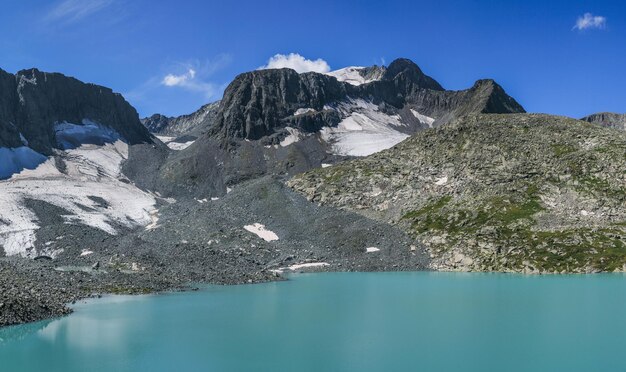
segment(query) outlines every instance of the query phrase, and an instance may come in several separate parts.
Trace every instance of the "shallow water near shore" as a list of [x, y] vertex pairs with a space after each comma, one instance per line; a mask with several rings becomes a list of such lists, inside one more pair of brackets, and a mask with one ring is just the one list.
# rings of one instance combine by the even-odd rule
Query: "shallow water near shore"
[[464, 370], [553, 371], [626, 370], [623, 352], [626, 342], [626, 276], [621, 274], [549, 276], [416, 272], [412, 273], [329, 273], [292, 275], [291, 281], [243, 286], [208, 286], [197, 292], [142, 296], [113, 296], [76, 304], [75, 313], [65, 318], [0, 330], [0, 371], [351, 371]]

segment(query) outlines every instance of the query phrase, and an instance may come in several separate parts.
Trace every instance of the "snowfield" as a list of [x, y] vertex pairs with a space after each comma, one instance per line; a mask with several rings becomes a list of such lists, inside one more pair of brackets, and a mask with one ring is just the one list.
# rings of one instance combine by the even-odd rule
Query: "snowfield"
[[379, 77], [372, 79], [367, 79], [360, 74], [359, 71], [364, 69], [364, 67], [356, 66], [352, 66], [337, 70], [326, 73], [326, 75], [333, 76], [339, 81], [345, 82], [356, 86], [374, 81], [379, 80]]
[[173, 150], [180, 151], [185, 149], [192, 145], [195, 141], [190, 141], [182, 143], [183, 142], [175, 142], [176, 137], [160, 136], [155, 136], [170, 148]]
[[435, 119], [422, 114], [415, 110], [411, 109], [411, 113], [422, 123], [428, 125], [429, 128], [432, 128], [435, 121]]
[[[35, 251], [36, 232], [39, 228], [36, 215], [25, 206], [25, 200], [31, 199], [44, 201], [68, 211], [63, 217], [68, 224], [84, 224], [104, 231], [110, 234], [117, 234], [117, 226], [124, 226], [129, 228], [148, 225], [154, 221], [156, 200], [153, 196], [128, 183], [121, 174], [121, 164], [128, 156], [128, 145], [120, 140], [101, 146], [88, 143], [71, 150], [59, 151], [56, 160], [52, 156], [33, 170], [25, 170], [0, 183], [0, 245], [7, 255], [18, 255], [32, 257], [43, 254], [53, 256], [60, 252], [49, 251], [44, 247], [39, 251]], [[60, 160], [65, 166], [63, 172], [56, 167]], [[78, 142], [73, 139], [63, 138], [73, 146]]]
[[398, 129], [406, 126], [397, 115], [388, 115], [379, 111], [378, 106], [370, 102], [360, 99], [343, 102], [327, 108], [338, 110], [345, 118], [335, 127], [324, 127], [320, 132], [322, 139], [331, 146], [331, 152], [336, 155], [353, 156], [366, 156], [390, 148], [410, 136]]

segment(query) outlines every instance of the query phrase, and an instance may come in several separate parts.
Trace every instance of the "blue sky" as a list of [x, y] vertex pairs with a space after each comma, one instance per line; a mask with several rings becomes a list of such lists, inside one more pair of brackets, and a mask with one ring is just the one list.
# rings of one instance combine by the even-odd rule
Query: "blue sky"
[[8, 0], [3, 2], [0, 17], [0, 68], [12, 72], [31, 67], [62, 73], [109, 87], [124, 94], [143, 116], [157, 112], [172, 115], [190, 113], [203, 104], [220, 98], [224, 88], [237, 74], [263, 66], [276, 54], [296, 53], [308, 59], [321, 59], [333, 69], [354, 65], [387, 64], [397, 57], [408, 57], [448, 89], [465, 89], [481, 78], [494, 78], [529, 111], [580, 117], [598, 111], [626, 112], [626, 6], [620, 1], [535, 0], [515, 1], [459, 0], [417, 1], [333, 1], [299, 2], [295, 1], [105, 0]]

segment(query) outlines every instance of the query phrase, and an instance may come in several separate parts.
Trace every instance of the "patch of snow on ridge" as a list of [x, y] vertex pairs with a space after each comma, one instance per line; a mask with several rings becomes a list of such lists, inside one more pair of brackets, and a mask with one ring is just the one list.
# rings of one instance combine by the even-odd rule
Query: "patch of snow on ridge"
[[431, 129], [435, 121], [435, 119], [419, 113], [418, 111], [411, 109], [411, 113], [422, 123], [428, 125]]
[[331, 152], [336, 155], [353, 156], [366, 156], [390, 148], [410, 136], [398, 129], [405, 126], [398, 115], [388, 115], [379, 111], [378, 106], [368, 101], [358, 99], [343, 102], [334, 107], [330, 106], [328, 108], [336, 110], [346, 117], [335, 127], [324, 127], [320, 132], [322, 139], [331, 146]]
[[[44, 201], [68, 211], [63, 217], [66, 223], [87, 225], [104, 231], [113, 235], [117, 234], [116, 226], [121, 225], [129, 228], [149, 225], [152, 221], [152, 214], [156, 201], [153, 196], [122, 180], [121, 165], [128, 156], [128, 145], [119, 139], [117, 142], [103, 146], [85, 145], [73, 150], [69, 150], [58, 154], [65, 164], [65, 169], [63, 173], [57, 169], [55, 159], [50, 158], [33, 170], [25, 170], [4, 181], [0, 182], [0, 244], [7, 255], [20, 255], [30, 257], [40, 254], [51, 254], [44, 248], [39, 252], [34, 252], [36, 238], [35, 233], [39, 228], [37, 218], [34, 213], [24, 206], [26, 198]], [[106, 206], [97, 200], [106, 200]]]
[[244, 229], [256, 235], [264, 240], [268, 242], [273, 241], [279, 240], [278, 236], [273, 232], [269, 230], [267, 230], [265, 226], [259, 223], [255, 223], [253, 224], [244, 226]]
[[337, 70], [326, 73], [326, 75], [333, 76], [339, 81], [345, 82], [356, 86], [378, 80], [379, 79], [367, 79], [359, 73], [365, 67], [356, 66], [352, 66]]
[[366, 247], [366, 252], [369, 253], [377, 252], [381, 250], [380, 249], [376, 247], [368, 247], [367, 249]]

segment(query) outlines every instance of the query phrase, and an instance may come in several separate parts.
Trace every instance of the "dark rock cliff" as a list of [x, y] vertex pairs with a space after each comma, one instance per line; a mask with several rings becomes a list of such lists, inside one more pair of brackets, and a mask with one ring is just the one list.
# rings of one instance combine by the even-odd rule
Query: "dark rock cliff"
[[42, 72], [36, 69], [21, 70], [15, 75], [0, 70], [0, 147], [15, 147], [22, 146], [25, 139], [32, 149], [43, 154], [50, 155], [53, 148], [57, 147], [54, 135], [54, 124], [65, 122], [80, 124], [85, 120], [89, 120], [114, 130], [131, 144], [151, 142], [151, 135], [141, 124], [136, 111], [120, 94], [114, 93], [111, 89], [96, 85], [84, 83], [76, 79], [59, 74]]

